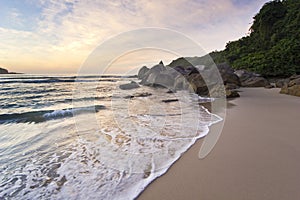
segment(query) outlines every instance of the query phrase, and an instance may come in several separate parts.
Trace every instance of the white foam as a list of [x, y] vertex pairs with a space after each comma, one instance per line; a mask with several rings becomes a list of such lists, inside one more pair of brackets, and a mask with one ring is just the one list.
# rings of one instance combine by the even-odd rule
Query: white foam
[[[144, 92], [146, 90], [154, 95], [148, 97], [125, 100], [122, 96], [129, 95], [130, 91], [118, 91], [117, 96], [113, 101], [111, 107], [96, 115], [98, 121], [93, 122], [86, 114], [77, 116], [77, 126], [80, 127], [77, 132], [78, 137], [72, 144], [67, 147], [63, 153], [58, 152], [47, 158], [47, 162], [41, 163], [38, 158], [19, 169], [19, 173], [25, 174], [26, 180], [21, 179], [12, 184], [6, 184], [5, 188], [0, 191], [0, 195], [14, 192], [21, 187], [25, 188], [15, 194], [14, 198], [33, 199], [114, 199], [119, 200], [126, 199], [133, 199], [139, 195], [149, 183], [166, 172], [173, 163], [199, 138], [203, 137], [208, 133], [210, 125], [220, 120], [217, 116], [212, 115], [205, 109], [198, 105], [198, 97], [180, 92], [176, 94], [166, 94], [166, 92], [152, 89], [139, 88], [138, 91]], [[48, 117], [61, 115], [71, 110], [52, 112]], [[161, 100], [176, 98], [178, 102], [165, 103]], [[69, 129], [55, 130], [60, 133], [68, 134]]]

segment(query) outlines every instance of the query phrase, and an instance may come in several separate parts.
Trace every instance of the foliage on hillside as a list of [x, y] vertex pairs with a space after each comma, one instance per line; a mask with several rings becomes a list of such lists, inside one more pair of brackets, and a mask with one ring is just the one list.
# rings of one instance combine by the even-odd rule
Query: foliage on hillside
[[250, 35], [242, 38], [238, 40], [227, 43], [226, 47], [224, 51], [210, 53], [210, 54], [216, 63], [227, 62], [237, 69], [246, 69], [267, 76], [288, 76], [296, 73], [300, 74], [300, 1], [296, 0], [284, 0], [282, 1], [277, 0], [266, 3], [257, 14], [255, 15], [253, 23], [250, 29]]

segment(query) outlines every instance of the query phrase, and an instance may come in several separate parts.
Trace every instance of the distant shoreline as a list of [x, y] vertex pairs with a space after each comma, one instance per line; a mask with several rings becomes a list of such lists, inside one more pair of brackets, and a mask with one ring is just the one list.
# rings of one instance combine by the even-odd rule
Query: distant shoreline
[[7, 69], [0, 67], [0, 74], [23, 74], [25, 73], [13, 72], [9, 72]]

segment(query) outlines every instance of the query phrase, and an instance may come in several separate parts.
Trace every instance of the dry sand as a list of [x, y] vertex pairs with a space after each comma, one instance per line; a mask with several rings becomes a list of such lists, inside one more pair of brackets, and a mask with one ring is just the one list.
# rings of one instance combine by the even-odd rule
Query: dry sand
[[235, 105], [228, 109], [224, 126], [221, 137], [211, 153], [203, 160], [198, 160], [198, 153], [203, 140], [200, 140], [194, 145], [169, 169], [167, 173], [150, 184], [138, 198], [138, 200], [215, 200], [289, 200], [300, 200], [300, 98], [280, 94], [278, 89], [251, 88], [247, 89], [242, 88], [241, 97], [230, 102]]

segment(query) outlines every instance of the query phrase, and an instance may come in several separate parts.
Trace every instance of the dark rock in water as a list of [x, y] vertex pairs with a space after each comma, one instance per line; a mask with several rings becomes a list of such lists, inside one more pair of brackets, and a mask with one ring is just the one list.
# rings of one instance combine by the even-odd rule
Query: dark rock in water
[[137, 79], [142, 79], [145, 75], [150, 69], [145, 66], [143, 66], [139, 71], [137, 77], [139, 78]]
[[169, 89], [166, 93], [171, 94], [176, 92], [171, 90], [170, 91]]
[[55, 183], [60, 187], [62, 187], [65, 183], [67, 180], [65, 176], [63, 176], [60, 180]]
[[242, 88], [243, 87], [265, 87], [271, 84], [268, 81], [268, 80], [261, 76], [261, 75], [246, 71], [247, 70], [239, 70], [235, 71], [235, 73], [239, 78], [241, 83]]
[[179, 100], [177, 99], [169, 99], [165, 100], [162, 100], [162, 102], [167, 103], [173, 102], [177, 102]]
[[140, 87], [136, 82], [132, 81], [131, 83], [123, 84], [118, 87], [123, 90], [128, 90], [138, 88]]
[[0, 68], [0, 74], [8, 74], [9, 73], [8, 70], [4, 69], [5, 68]]
[[129, 95], [124, 97], [125, 99], [129, 99], [137, 97], [147, 97], [153, 95], [151, 93], [145, 92], [143, 93], [136, 93], [132, 95]]
[[281, 89], [280, 93], [285, 94], [296, 96], [299, 96], [300, 98], [300, 75], [294, 75], [292, 76], [291, 76], [289, 80], [290, 80], [289, 82], [284, 85]]

